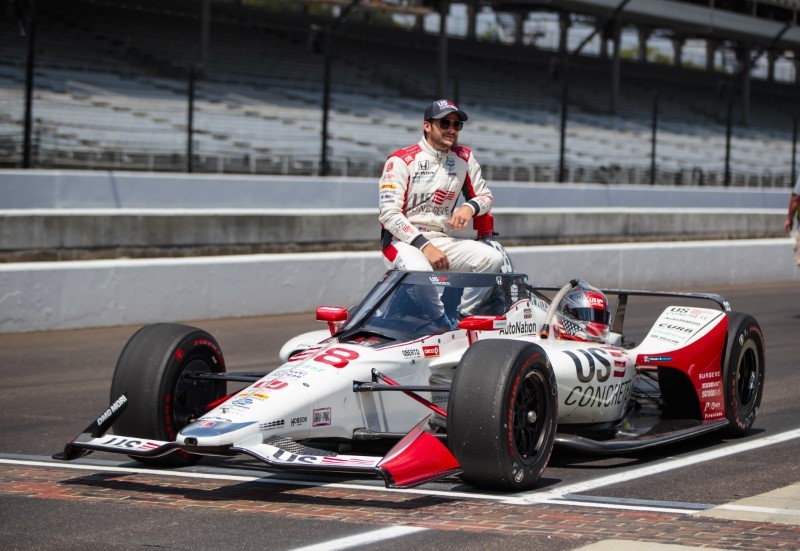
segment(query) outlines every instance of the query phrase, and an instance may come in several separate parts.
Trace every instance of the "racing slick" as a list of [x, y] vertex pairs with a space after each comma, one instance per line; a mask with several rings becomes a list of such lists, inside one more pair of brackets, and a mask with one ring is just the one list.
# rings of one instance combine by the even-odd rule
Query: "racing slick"
[[[381, 243], [384, 262], [387, 268], [422, 271], [445, 270], [464, 272], [501, 272], [503, 257], [500, 252], [479, 241], [450, 237], [449, 230], [466, 230], [468, 222], [475, 216], [486, 214], [492, 209], [493, 197], [482, 176], [481, 168], [470, 149], [456, 144], [459, 133], [469, 116], [451, 101], [443, 99], [434, 102], [424, 111], [423, 138], [416, 144], [396, 151], [387, 158], [380, 181], [379, 221], [382, 227]], [[462, 311], [468, 312], [477, 298], [466, 293], [462, 300]], [[456, 210], [460, 193], [465, 197], [465, 203]], [[437, 305], [435, 311], [444, 311]]]

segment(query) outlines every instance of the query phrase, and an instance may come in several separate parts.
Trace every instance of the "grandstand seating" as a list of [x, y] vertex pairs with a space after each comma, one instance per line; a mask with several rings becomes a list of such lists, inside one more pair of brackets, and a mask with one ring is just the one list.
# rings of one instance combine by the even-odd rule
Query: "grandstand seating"
[[[38, 35], [34, 137], [37, 166], [167, 170], [183, 170], [186, 165], [188, 68], [199, 58], [197, 3], [133, 1], [134, 10], [103, 0], [41, 1]], [[243, 7], [225, 6], [214, 9], [208, 62], [196, 84], [193, 143], [194, 170], [294, 174], [318, 174], [321, 153], [323, 56], [309, 50], [311, 18], [250, 11]], [[649, 182], [652, 98], [658, 93], [660, 114], [657, 147], [658, 183], [720, 184], [724, 173], [725, 132], [718, 75], [624, 62], [621, 103], [616, 114], [610, 114], [608, 67], [599, 59], [576, 59], [569, 70], [570, 101], [566, 156], [569, 181]], [[436, 38], [399, 29], [371, 27], [354, 21], [342, 27], [335, 38], [328, 148], [333, 175], [377, 175], [388, 152], [419, 140], [422, 110], [436, 90]], [[561, 87], [553, 71], [559, 66], [550, 52], [452, 38], [450, 42], [450, 82], [458, 85], [458, 102], [471, 116], [461, 142], [475, 150], [488, 178], [497, 179], [552, 181], [558, 176]], [[791, 166], [791, 124], [786, 115], [796, 109], [789, 85], [754, 83], [748, 126], [737, 116], [730, 156], [735, 185], [787, 185]], [[0, 165], [13, 166], [20, 159], [25, 46], [12, 19], [0, 17], [0, 32], [15, 38], [0, 43]]]

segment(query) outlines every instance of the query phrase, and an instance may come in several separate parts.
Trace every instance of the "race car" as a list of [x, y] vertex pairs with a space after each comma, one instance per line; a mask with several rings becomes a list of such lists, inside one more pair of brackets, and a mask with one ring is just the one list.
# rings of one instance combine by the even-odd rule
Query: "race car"
[[[227, 373], [221, 347], [213, 336], [201, 329], [177, 324], [148, 324], [133, 335], [119, 357], [111, 385], [111, 406], [53, 457], [70, 461], [94, 451], [121, 453], [147, 464], [178, 467], [193, 464], [205, 455], [247, 455], [260, 461], [268, 469], [362, 474], [382, 477], [387, 486], [405, 488], [456, 475], [476, 487], [506, 491], [532, 490], [546, 468], [554, 446], [590, 453], [630, 452], [722, 429], [735, 436], [747, 433], [755, 421], [762, 395], [765, 373], [765, 342], [758, 321], [746, 314], [732, 312], [727, 301], [717, 294], [597, 289], [576, 278], [562, 287], [530, 284], [526, 275], [511, 272], [498, 274], [388, 271], [355, 308], [320, 306], [315, 315], [329, 326], [322, 339], [312, 333], [292, 340], [282, 350], [285, 362], [272, 372]], [[639, 344], [626, 341], [623, 324], [629, 297], [667, 296], [693, 303], [666, 307]], [[377, 455], [358, 452], [363, 442], [390, 442], [393, 447]], [[468, 313], [462, 309], [464, 295], [480, 298]], [[579, 290], [587, 304], [569, 302]], [[612, 314], [610, 302], [601, 304], [608, 297], [616, 298]]]

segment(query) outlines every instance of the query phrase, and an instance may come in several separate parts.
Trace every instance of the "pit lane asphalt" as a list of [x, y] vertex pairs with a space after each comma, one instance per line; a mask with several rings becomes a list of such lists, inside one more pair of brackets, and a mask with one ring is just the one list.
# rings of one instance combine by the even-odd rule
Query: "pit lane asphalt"
[[[237, 483], [238, 500], [229, 500], [230, 489], [204, 488], [199, 481], [106, 473], [99, 465], [139, 466], [118, 456], [97, 453], [87, 459], [102, 462], [86, 471], [64, 471], [55, 466], [29, 466], [5, 463], [0, 469], [0, 544], [5, 549], [104, 547], [131, 549], [153, 546], [182, 549], [242, 548], [255, 546], [286, 550], [403, 523], [430, 529], [368, 546], [377, 549], [398, 545], [474, 549], [503, 544], [525, 549], [572, 549], [616, 534], [610, 526], [593, 534], [578, 528], [588, 515], [578, 506], [530, 505], [530, 522], [556, 514], [552, 533], [522, 534], [493, 520], [509, 511], [499, 511], [495, 499], [452, 480], [424, 486], [419, 494], [384, 494], [374, 481], [337, 478], [323, 479], [347, 485], [327, 487], [288, 486], [289, 490], [260, 490], [267, 484]], [[0, 458], [29, 459], [44, 462], [107, 406], [111, 378], [118, 353], [138, 326], [107, 329], [0, 335], [2, 385], [0, 389]], [[711, 290], [727, 297], [735, 310], [753, 314], [761, 324], [767, 343], [767, 372], [763, 403], [753, 431], [742, 440], [715, 434], [647, 452], [598, 458], [556, 452], [539, 486], [542, 492], [672, 459], [679, 459], [800, 428], [800, 414], [797, 329], [800, 324], [800, 284], [788, 283]], [[664, 533], [670, 530], [658, 509], [705, 508], [768, 492], [800, 481], [800, 438], [775, 445], [590, 490], [571, 497], [581, 499], [611, 519], [616, 507], [626, 503], [642, 516], [641, 523], [664, 522]], [[193, 322], [215, 335], [223, 349], [230, 372], [276, 367], [277, 350], [288, 337], [320, 327], [311, 314], [258, 318]], [[627, 337], [640, 340], [666, 302], [641, 298], [629, 306], [626, 323]], [[252, 461], [211, 459], [203, 471], [210, 473], [243, 473], [251, 477], [263, 476]], [[475, 506], [485, 522], [459, 528], [443, 521], [474, 515]], [[440, 497], [455, 492], [473, 494], [473, 501]], [[720, 535], [709, 531], [706, 545], [713, 545]], [[202, 498], [195, 499], [192, 490], [203, 489]], [[797, 549], [797, 538], [785, 548]], [[683, 542], [676, 531], [674, 541]]]

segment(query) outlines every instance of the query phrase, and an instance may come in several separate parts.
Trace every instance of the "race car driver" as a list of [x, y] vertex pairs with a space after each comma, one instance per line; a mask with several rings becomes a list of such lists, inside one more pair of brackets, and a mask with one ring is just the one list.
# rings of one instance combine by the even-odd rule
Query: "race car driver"
[[556, 338], [591, 342], [606, 343], [609, 336], [609, 329], [610, 311], [606, 294], [582, 280], [578, 280], [576, 284], [561, 300], [556, 311], [553, 331]]
[[[469, 222], [474, 216], [489, 213], [494, 199], [483, 178], [480, 166], [468, 148], [456, 145], [459, 135], [468, 116], [450, 100], [443, 99], [432, 102], [424, 111], [423, 124], [423, 138], [416, 144], [396, 151], [387, 158], [380, 181], [380, 195], [379, 218], [382, 228], [381, 240], [384, 263], [388, 268], [423, 271], [500, 272], [503, 264], [502, 254], [484, 243], [474, 240], [453, 238], [448, 234], [452, 230], [466, 230]], [[469, 312], [479, 299], [476, 294], [465, 293], [460, 311]], [[460, 194], [464, 195], [465, 203], [456, 209]]]

